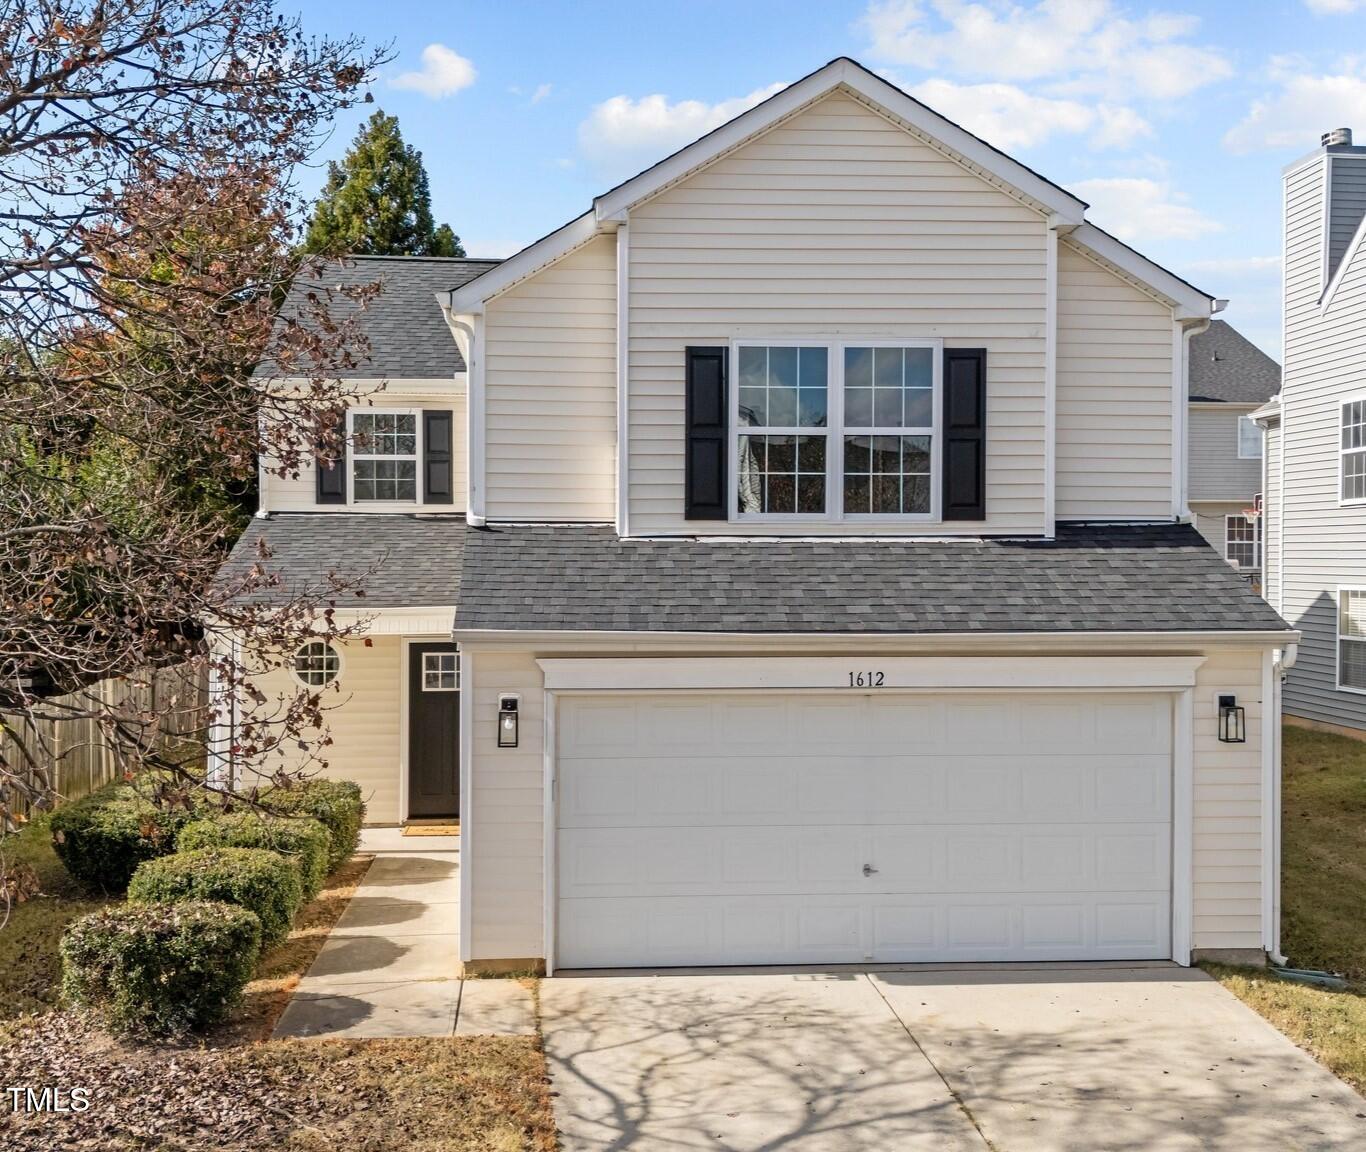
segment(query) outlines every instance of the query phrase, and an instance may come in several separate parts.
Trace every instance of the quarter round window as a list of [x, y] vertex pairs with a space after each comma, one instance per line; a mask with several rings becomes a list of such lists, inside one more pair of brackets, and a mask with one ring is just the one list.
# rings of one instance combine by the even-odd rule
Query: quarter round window
[[303, 644], [295, 653], [293, 663], [294, 674], [301, 683], [309, 687], [323, 687], [335, 680], [339, 676], [341, 662], [339, 652], [328, 643], [321, 641], [313, 641]]

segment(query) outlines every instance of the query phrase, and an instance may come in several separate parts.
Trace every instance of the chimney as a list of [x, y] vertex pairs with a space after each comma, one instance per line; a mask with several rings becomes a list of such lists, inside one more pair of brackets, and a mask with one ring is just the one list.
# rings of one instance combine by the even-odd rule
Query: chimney
[[1352, 146], [1353, 140], [1352, 130], [1348, 128], [1336, 128], [1323, 133], [1321, 137], [1321, 147]]

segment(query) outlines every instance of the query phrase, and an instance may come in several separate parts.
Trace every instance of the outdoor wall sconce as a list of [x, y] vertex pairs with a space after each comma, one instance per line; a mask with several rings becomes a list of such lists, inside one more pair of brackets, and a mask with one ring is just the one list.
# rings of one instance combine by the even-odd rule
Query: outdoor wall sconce
[[519, 730], [519, 696], [510, 694], [499, 696], [497, 748], [518, 748]]
[[1227, 743], [1246, 743], [1245, 712], [1243, 707], [1238, 705], [1234, 695], [1220, 695], [1218, 701], [1219, 741]]

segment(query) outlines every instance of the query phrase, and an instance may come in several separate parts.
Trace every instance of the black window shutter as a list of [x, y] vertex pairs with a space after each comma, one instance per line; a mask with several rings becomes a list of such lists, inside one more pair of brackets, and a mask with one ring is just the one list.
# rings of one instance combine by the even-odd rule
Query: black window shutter
[[[344, 443], [339, 446], [340, 458], [335, 460], [319, 455], [315, 455], [315, 468], [316, 484], [315, 503], [320, 504], [346, 504], [346, 453]], [[328, 419], [329, 425], [337, 421], [338, 417], [332, 417]]]
[[452, 447], [453, 425], [453, 413], [449, 410], [428, 410], [423, 413], [424, 424], [423, 435], [424, 454], [423, 467], [424, 502], [434, 504], [449, 504], [453, 502]]
[[945, 349], [943, 370], [943, 480], [942, 519], [947, 520], [984, 520], [986, 516], [985, 502], [986, 410], [986, 349]]
[[687, 347], [686, 352], [686, 387], [685, 518], [697, 520], [724, 520], [728, 519], [727, 464], [727, 433], [728, 417], [727, 370], [729, 349], [725, 347]]

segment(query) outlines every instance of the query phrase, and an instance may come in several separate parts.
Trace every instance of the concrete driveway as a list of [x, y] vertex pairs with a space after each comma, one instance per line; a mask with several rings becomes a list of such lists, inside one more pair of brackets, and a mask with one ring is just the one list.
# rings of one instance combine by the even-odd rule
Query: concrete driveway
[[1201, 972], [1169, 966], [1049, 966], [946, 970], [729, 971], [563, 975], [541, 982], [543, 1024], [563, 1152], [726, 1150], [1004, 1152], [1167, 1152], [1277, 1152], [1366, 1148], [1366, 1102]]

